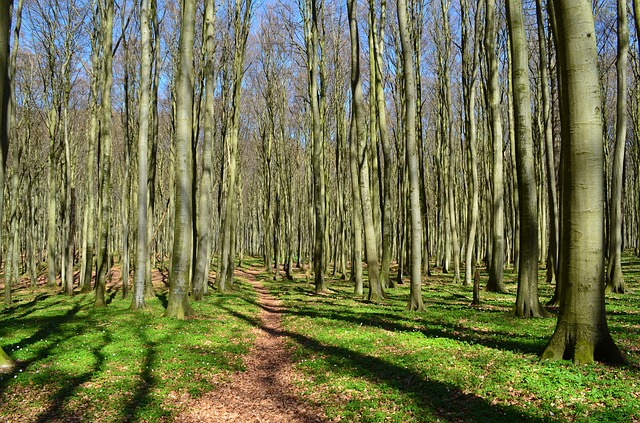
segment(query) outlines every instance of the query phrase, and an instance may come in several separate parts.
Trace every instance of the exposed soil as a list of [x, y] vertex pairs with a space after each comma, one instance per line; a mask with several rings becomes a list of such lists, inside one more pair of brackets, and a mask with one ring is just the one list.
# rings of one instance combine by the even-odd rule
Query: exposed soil
[[258, 303], [262, 310], [260, 315], [261, 323], [256, 329], [256, 342], [244, 360], [246, 371], [235, 373], [229, 382], [219, 385], [217, 389], [204, 395], [200, 398], [189, 400], [185, 406], [184, 411], [175, 421], [182, 423], [201, 422], [281, 422], [318, 423], [327, 421], [319, 407], [302, 400], [291, 382], [299, 377], [294, 371], [289, 353], [286, 346], [286, 335], [282, 330], [281, 314], [283, 309], [281, 302], [269, 294], [268, 290], [256, 279], [257, 270], [253, 268], [241, 273], [256, 290], [258, 294]]

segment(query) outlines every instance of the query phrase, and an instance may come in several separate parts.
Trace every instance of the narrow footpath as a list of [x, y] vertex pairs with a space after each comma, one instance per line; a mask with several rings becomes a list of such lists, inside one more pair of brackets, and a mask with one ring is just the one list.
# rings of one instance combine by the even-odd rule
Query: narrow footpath
[[295, 376], [290, 356], [286, 346], [286, 336], [283, 332], [281, 315], [283, 310], [281, 302], [269, 294], [268, 290], [255, 278], [260, 271], [254, 267], [244, 271], [239, 269], [238, 276], [245, 278], [255, 289], [258, 295], [258, 303], [261, 309], [260, 319], [261, 323], [260, 327], [255, 328], [256, 338], [254, 345], [244, 360], [246, 371], [234, 374], [232, 380], [219, 386], [216, 390], [205, 394], [188, 406], [183, 414], [175, 420], [182, 423], [203, 422], [228, 422], [321, 423], [326, 421], [323, 411], [301, 400], [296, 394], [291, 382]]

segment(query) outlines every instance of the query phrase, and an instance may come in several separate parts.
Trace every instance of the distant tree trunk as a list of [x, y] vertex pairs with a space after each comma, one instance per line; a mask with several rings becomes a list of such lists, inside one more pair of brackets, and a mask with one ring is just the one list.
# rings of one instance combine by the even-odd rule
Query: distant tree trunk
[[507, 292], [503, 282], [504, 258], [504, 204], [502, 123], [500, 113], [500, 92], [498, 62], [496, 52], [496, 40], [497, 34], [496, 29], [495, 0], [486, 0], [485, 52], [487, 56], [489, 84], [488, 88], [489, 110], [493, 156], [493, 189], [491, 229], [492, 243], [492, 250], [487, 289], [492, 292]]
[[421, 266], [422, 262], [422, 229], [419, 190], [418, 149], [416, 143], [415, 125], [416, 115], [416, 79], [413, 59], [414, 53], [409, 34], [408, 12], [406, 0], [397, 0], [397, 7], [398, 23], [402, 49], [402, 60], [404, 76], [405, 110], [405, 135], [409, 177], [409, 188], [411, 227], [411, 274], [410, 295], [407, 306], [408, 311], [422, 311], [424, 307], [421, 290], [422, 278]]
[[556, 180], [555, 157], [553, 143], [553, 130], [551, 108], [551, 99], [546, 41], [542, 11], [542, 4], [541, 0], [536, 0], [536, 11], [538, 31], [539, 47], [539, 61], [540, 83], [542, 94], [542, 117], [544, 128], [544, 146], [546, 157], [545, 165], [546, 165], [550, 227], [549, 230], [549, 250], [547, 262], [547, 282], [555, 280], [557, 284], [558, 258], [559, 234], [559, 221], [558, 202], [556, 184]]
[[165, 316], [182, 319], [192, 316], [194, 313], [189, 303], [188, 291], [190, 287], [190, 277], [192, 254], [192, 212], [193, 208], [192, 185], [192, 167], [193, 103], [193, 46], [195, 27], [196, 0], [182, 0], [179, 51], [179, 59], [176, 77], [176, 128], [175, 151], [175, 172], [174, 239], [171, 272], [169, 278], [170, 285], [168, 303]]
[[611, 185], [610, 214], [607, 278], [606, 290], [610, 292], [625, 293], [626, 289], [621, 264], [622, 243], [623, 195], [625, 149], [627, 130], [627, 97], [628, 85], [627, 76], [629, 41], [629, 28], [627, 16], [627, 0], [617, 0], [617, 30], [618, 37], [617, 66], [617, 104], [616, 137], [614, 153]]
[[560, 300], [560, 313], [555, 331], [542, 355], [541, 359], [558, 360], [567, 357], [577, 364], [589, 364], [595, 360], [613, 363], [627, 363], [626, 357], [622, 355], [612, 339], [606, 321], [604, 291], [604, 251], [605, 243], [603, 226], [604, 216], [604, 168], [602, 141], [603, 131], [601, 116], [602, 104], [593, 13], [591, 3], [583, 0], [556, 0], [553, 5], [558, 25], [557, 55], [561, 78], [562, 147], [561, 236], [560, 280], [563, 284]]
[[147, 276], [147, 263], [150, 259], [149, 254], [148, 223], [149, 216], [148, 205], [148, 153], [150, 118], [151, 62], [150, 7], [150, 0], [142, 0], [140, 8], [140, 20], [141, 42], [140, 92], [138, 116], [139, 121], [138, 136], [138, 158], [137, 227], [136, 260], [132, 301], [130, 310], [140, 310], [146, 308], [145, 295], [145, 288]]
[[203, 160], [203, 171], [200, 186], [200, 196], [197, 211], [197, 252], [193, 288], [195, 301], [202, 300], [207, 290], [211, 255], [210, 251], [211, 245], [210, 235], [211, 219], [213, 203], [210, 201], [212, 192], [212, 156], [214, 137], [214, 90], [215, 86], [214, 73], [214, 64], [215, 34], [214, 29], [215, 5], [214, 1], [206, 1], [205, 6], [205, 55], [206, 59], [205, 66], [205, 104]]
[[101, 95], [102, 95], [100, 127], [101, 157], [100, 182], [100, 213], [99, 220], [98, 249], [96, 295], [94, 306], [99, 307], [107, 306], [105, 296], [107, 275], [110, 269], [109, 262], [108, 243], [110, 224], [111, 198], [111, 179], [112, 129], [111, 102], [111, 90], [113, 77], [112, 68], [112, 45], [114, 10], [114, 0], [106, 0], [102, 5], [102, 38], [103, 58]]
[[475, 261], [474, 252], [479, 214], [479, 187], [477, 163], [478, 161], [476, 149], [477, 137], [477, 121], [475, 109], [475, 103], [477, 86], [479, 53], [480, 13], [478, 6], [475, 11], [475, 23], [473, 37], [470, 41], [469, 33], [471, 24], [468, 0], [462, 6], [463, 20], [462, 24], [463, 72], [463, 98], [465, 110], [465, 128], [468, 153], [469, 172], [470, 176], [469, 191], [470, 200], [469, 205], [469, 216], [467, 230], [467, 244], [465, 254], [465, 274], [464, 285], [470, 285], [475, 267]]
[[386, 0], [382, 0], [380, 6], [380, 18], [375, 20], [375, 3], [370, 0], [370, 9], [373, 43], [374, 72], [375, 77], [373, 91], [373, 95], [377, 104], [376, 108], [384, 166], [382, 180], [382, 202], [381, 206], [382, 218], [382, 254], [380, 270], [380, 278], [383, 288], [390, 287], [394, 284], [390, 278], [392, 214], [391, 209], [391, 181], [392, 175], [391, 150], [387, 125], [386, 102], [384, 87], [383, 60], [382, 60], [384, 44], [384, 28], [386, 21]]
[[372, 202], [370, 196], [369, 173], [367, 154], [367, 147], [364, 108], [364, 102], [360, 74], [360, 41], [356, 13], [356, 0], [349, 0], [348, 4], [349, 24], [351, 40], [351, 79], [352, 101], [352, 116], [351, 125], [356, 128], [350, 132], [356, 139], [351, 139], [351, 143], [357, 142], [358, 147], [357, 164], [360, 171], [359, 176], [360, 195], [365, 233], [365, 250], [369, 276], [369, 288], [368, 301], [378, 301], [384, 298], [384, 294], [379, 275], [378, 249], [373, 218]]
[[311, 120], [313, 191], [313, 205], [315, 225], [313, 256], [314, 284], [316, 293], [326, 292], [327, 288], [325, 277], [325, 233], [326, 221], [324, 155], [324, 143], [320, 103], [322, 94], [318, 86], [320, 74], [319, 53], [319, 39], [318, 6], [316, 0], [304, 0], [304, 17], [306, 54], [307, 58], [309, 99], [311, 107]]
[[512, 56], [511, 78], [513, 90], [514, 119], [516, 163], [518, 187], [520, 224], [520, 240], [524, 240], [518, 250], [519, 257], [518, 286], [515, 310], [515, 314], [520, 317], [545, 317], [549, 315], [540, 303], [538, 293], [538, 234], [537, 197], [535, 167], [533, 148], [531, 114], [531, 99], [529, 79], [529, 60], [521, 0], [506, 0], [506, 6]]

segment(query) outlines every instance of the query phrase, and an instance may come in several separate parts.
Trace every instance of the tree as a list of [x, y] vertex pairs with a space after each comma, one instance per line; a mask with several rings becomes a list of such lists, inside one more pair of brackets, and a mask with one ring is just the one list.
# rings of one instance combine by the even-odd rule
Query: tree
[[112, 120], [111, 90], [113, 81], [112, 60], [112, 48], [114, 9], [114, 0], [105, 0], [101, 5], [101, 33], [103, 56], [101, 87], [100, 145], [100, 167], [99, 225], [97, 246], [98, 250], [97, 259], [95, 307], [106, 307], [106, 280], [109, 270], [108, 238], [110, 231], [111, 191]]
[[214, 139], [214, 91], [215, 87], [214, 72], [215, 31], [214, 33], [215, 1], [205, 1], [205, 37], [204, 41], [205, 49], [205, 106], [204, 129], [203, 168], [200, 186], [200, 194], [197, 212], [197, 244], [195, 270], [193, 283], [194, 299], [201, 300], [205, 294], [208, 286], [208, 280], [211, 257], [210, 248], [211, 248], [210, 233], [212, 209], [213, 204], [210, 200], [212, 189], [212, 176], [213, 170], [212, 155]]
[[541, 356], [542, 360], [572, 359], [575, 364], [589, 364], [595, 360], [613, 363], [626, 363], [626, 359], [620, 352], [610, 335], [606, 320], [603, 285], [605, 273], [604, 260], [604, 164], [602, 143], [603, 127], [601, 117], [601, 96], [593, 13], [590, 2], [585, 0], [557, 0], [552, 4], [558, 27], [557, 53], [561, 84], [562, 147], [561, 184], [561, 241], [559, 279], [563, 285], [560, 298], [560, 312], [555, 331]]
[[548, 312], [540, 304], [538, 293], [538, 209], [534, 152], [532, 134], [531, 111], [531, 97], [529, 79], [529, 59], [521, 0], [506, 0], [506, 6], [512, 56], [512, 65], [511, 69], [513, 93], [514, 117], [516, 165], [517, 173], [520, 223], [519, 227], [521, 244], [518, 250], [519, 257], [518, 286], [515, 310], [516, 315], [522, 317], [539, 317], [548, 316]]
[[365, 253], [368, 267], [369, 279], [369, 288], [368, 301], [378, 301], [384, 298], [384, 293], [380, 279], [378, 257], [378, 252], [369, 184], [369, 171], [367, 153], [367, 149], [363, 94], [360, 73], [360, 39], [357, 23], [356, 0], [349, 0], [348, 5], [349, 22], [351, 43], [351, 78], [352, 100], [351, 138], [350, 143], [357, 144], [357, 165], [359, 169], [359, 180], [361, 207], [364, 225], [365, 241]]
[[422, 277], [421, 267], [422, 263], [422, 229], [419, 186], [418, 152], [415, 129], [416, 125], [416, 79], [413, 59], [414, 53], [409, 34], [409, 24], [407, 4], [406, 0], [397, 0], [397, 16], [402, 49], [401, 54], [404, 84], [405, 104], [405, 132], [404, 136], [406, 145], [408, 160], [411, 237], [410, 249], [411, 247], [410, 295], [407, 306], [408, 311], [422, 311], [424, 307], [421, 291]]
[[616, 131], [611, 186], [610, 213], [609, 243], [608, 248], [608, 262], [606, 282], [606, 289], [610, 292], [624, 293], [626, 289], [621, 264], [622, 242], [622, 207], [625, 149], [627, 130], [627, 92], [628, 88], [627, 75], [629, 40], [629, 28], [627, 16], [627, 0], [617, 0], [618, 51], [617, 52], [617, 101], [616, 110], [617, 114]]
[[148, 106], [150, 102], [151, 78], [151, 39], [150, 16], [150, 0], [142, 0], [140, 8], [141, 53], [139, 110], [138, 117], [139, 121], [138, 138], [138, 195], [136, 267], [131, 307], [132, 311], [146, 308], [145, 297], [146, 269], [146, 263], [149, 258], [148, 223], [149, 216], [147, 204], [148, 192], [148, 152], [150, 121], [150, 110]]
[[[11, 22], [11, 12], [12, 0], [0, 0], [0, 155], [0, 187], [4, 187], [6, 164], [9, 142], [9, 130], [8, 126], [9, 118], [9, 112], [10, 86], [8, 70], [9, 58], [10, 54], [9, 45]], [[7, 355], [0, 346], [0, 368], [12, 367], [13, 363], [8, 355]], [[2, 217], [4, 206], [4, 189], [0, 189], [0, 222], [2, 222]], [[0, 239], [2, 239], [2, 228], [0, 225]]]
[[193, 103], [193, 46], [194, 40], [196, 4], [195, 0], [182, 0], [178, 66], [176, 74], [176, 105], [175, 172], [174, 239], [171, 270], [169, 281], [170, 285], [168, 303], [165, 316], [183, 319], [194, 314], [189, 302], [188, 293], [190, 286], [190, 277], [192, 254], [192, 212], [193, 208], [192, 183], [192, 167]]
[[322, 92], [318, 85], [320, 77], [320, 58], [318, 57], [320, 48], [318, 14], [319, 7], [316, 0], [302, 0], [302, 4], [304, 23], [304, 34], [307, 60], [308, 84], [308, 94], [310, 103], [311, 119], [312, 164], [313, 186], [313, 207], [315, 224], [313, 254], [314, 283], [316, 294], [327, 290], [325, 278], [325, 238], [326, 222], [324, 154], [324, 139], [322, 127], [321, 106], [321, 98]]
[[504, 198], [503, 175], [503, 145], [502, 122], [500, 111], [500, 92], [498, 62], [496, 52], [496, 21], [495, 0], [486, 0], [486, 6], [485, 49], [487, 57], [488, 75], [489, 80], [488, 93], [490, 124], [490, 130], [492, 142], [492, 156], [493, 164], [491, 226], [492, 245], [491, 262], [489, 268], [489, 280], [486, 289], [493, 292], [507, 292], [503, 282], [504, 254]]

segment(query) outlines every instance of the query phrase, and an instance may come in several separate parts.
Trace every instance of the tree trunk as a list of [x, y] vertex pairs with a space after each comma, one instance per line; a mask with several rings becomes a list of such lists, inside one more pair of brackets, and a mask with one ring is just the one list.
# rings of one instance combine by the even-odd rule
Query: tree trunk
[[405, 107], [405, 136], [408, 164], [411, 231], [411, 274], [410, 295], [407, 306], [408, 311], [422, 311], [424, 307], [421, 290], [422, 278], [421, 266], [422, 262], [422, 230], [419, 188], [418, 149], [416, 143], [415, 125], [416, 115], [416, 78], [413, 60], [414, 53], [409, 34], [408, 14], [406, 0], [397, 0], [397, 7], [398, 23], [402, 49], [402, 58], [404, 77]]
[[558, 43], [557, 48], [561, 79], [562, 144], [561, 237], [560, 279], [563, 284], [560, 301], [560, 313], [555, 331], [542, 355], [542, 360], [572, 359], [575, 364], [589, 364], [595, 360], [613, 363], [627, 363], [626, 358], [620, 352], [612, 339], [606, 322], [604, 292], [604, 251], [605, 243], [603, 227], [604, 182], [603, 173], [604, 167], [602, 141], [601, 98], [593, 13], [590, 2], [582, 0], [558, 0], [553, 4], [558, 26]]
[[136, 259], [132, 302], [130, 308], [132, 310], [146, 309], [145, 294], [145, 288], [147, 276], [147, 263], [150, 259], [149, 254], [148, 223], [149, 216], [148, 207], [148, 153], [150, 118], [150, 109], [151, 71], [151, 61], [150, 6], [150, 0], [142, 0], [140, 10], [141, 52], [140, 85], [140, 92], [138, 116], [139, 123], [138, 134], [138, 158], [137, 226]]
[[203, 150], [203, 171], [200, 186], [200, 192], [197, 221], [197, 244], [195, 270], [193, 288], [194, 300], [202, 300], [207, 290], [211, 256], [210, 250], [211, 246], [210, 233], [212, 209], [213, 204], [210, 200], [212, 192], [212, 171], [213, 165], [212, 160], [214, 136], [214, 90], [215, 86], [214, 73], [214, 51], [215, 47], [214, 32], [215, 2], [211, 1], [205, 3], [205, 25], [206, 35], [204, 44], [206, 61], [205, 90], [204, 145]]
[[491, 263], [489, 270], [489, 279], [486, 290], [493, 292], [507, 292], [503, 282], [504, 258], [505, 249], [504, 242], [504, 206], [502, 122], [500, 112], [500, 92], [498, 62], [496, 52], [496, 40], [497, 34], [496, 29], [495, 0], [487, 0], [486, 7], [485, 49], [487, 57], [489, 77], [488, 95], [489, 99], [489, 115], [491, 123], [491, 130], [493, 165], [493, 189], [491, 229], [492, 245]]
[[102, 72], [102, 97], [100, 127], [101, 157], [100, 182], [100, 213], [99, 220], [98, 249], [96, 295], [94, 306], [99, 307], [107, 306], [105, 296], [107, 275], [110, 269], [109, 262], [108, 243], [110, 224], [111, 194], [111, 178], [112, 128], [111, 105], [111, 90], [113, 77], [112, 68], [112, 43], [114, 8], [114, 0], [107, 0], [102, 5], [102, 42], [104, 58]]
[[193, 46], [195, 27], [195, 17], [196, 9], [195, 0], [182, 0], [179, 52], [179, 60], [176, 78], [177, 103], [176, 108], [175, 169], [176, 178], [175, 187], [174, 224], [174, 241], [171, 261], [172, 265], [169, 280], [170, 285], [168, 303], [165, 316], [181, 319], [194, 315], [189, 302], [188, 291], [190, 287], [190, 277], [192, 254], [192, 212], [193, 208], [192, 183], [192, 152], [193, 98]]
[[629, 42], [629, 28], [627, 16], [627, 0], [617, 0], [618, 49], [617, 54], [617, 103], [616, 138], [614, 152], [611, 186], [610, 213], [607, 278], [606, 290], [610, 292], [625, 293], [626, 289], [621, 264], [622, 244], [623, 194], [625, 150], [627, 127], [627, 93], [628, 89], [627, 74]]
[[538, 293], [538, 236], [537, 197], [535, 167], [533, 148], [531, 114], [531, 97], [529, 81], [528, 51], [521, 0], [506, 0], [507, 18], [512, 56], [511, 66], [514, 114], [513, 124], [515, 132], [515, 149], [518, 190], [520, 240], [524, 240], [518, 249], [519, 258], [518, 283], [515, 314], [520, 317], [545, 317], [549, 315], [540, 303]]
[[359, 183], [362, 215], [364, 224], [365, 250], [369, 276], [369, 287], [368, 300], [376, 302], [384, 298], [384, 294], [379, 275], [378, 249], [373, 217], [372, 202], [370, 196], [369, 173], [367, 154], [367, 147], [363, 97], [360, 73], [360, 46], [359, 31], [357, 25], [356, 0], [349, 0], [348, 5], [349, 23], [351, 43], [351, 79], [352, 101], [352, 116], [351, 123], [352, 127], [351, 134], [357, 138], [351, 140], [352, 144], [357, 142], [358, 147], [357, 160], [357, 165], [359, 169]]

